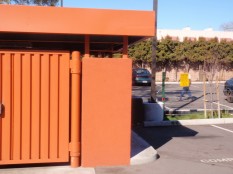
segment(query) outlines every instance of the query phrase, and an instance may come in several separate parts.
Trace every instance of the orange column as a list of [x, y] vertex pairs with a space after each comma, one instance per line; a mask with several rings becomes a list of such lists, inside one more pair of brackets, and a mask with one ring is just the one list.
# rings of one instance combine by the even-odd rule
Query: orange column
[[0, 159], [1, 161], [2, 151], [1, 153], [2, 149], [2, 141], [1, 143], [2, 135], [2, 117], [1, 119], [2, 113], [2, 55], [0, 52], [0, 108], [1, 106], [0, 110], [1, 108], [0, 115], [0, 131], [1, 129], [0, 136]]
[[81, 147], [80, 143], [81, 137], [80, 131], [81, 127], [80, 124], [81, 117], [80, 119], [81, 109], [81, 102], [80, 104], [81, 98], [81, 66], [80, 53], [76, 51], [72, 53], [71, 70], [72, 83], [71, 96], [71, 138], [70, 149], [71, 163], [71, 167], [76, 167], [80, 166], [80, 151]]
[[[0, 53], [0, 105], [2, 103], [2, 54]], [[0, 119], [0, 126], [1, 126], [1, 119]], [[0, 135], [1, 138], [1, 135]], [[0, 116], [1, 117], [1, 115]], [[0, 106], [1, 107], [1, 106]], [[1, 108], [0, 109], [1, 109]], [[1, 114], [1, 113], [0, 113]], [[0, 127], [1, 128], [1, 127]], [[1, 129], [0, 130], [1, 130]]]
[[128, 58], [128, 36], [124, 36], [123, 39], [123, 58]]

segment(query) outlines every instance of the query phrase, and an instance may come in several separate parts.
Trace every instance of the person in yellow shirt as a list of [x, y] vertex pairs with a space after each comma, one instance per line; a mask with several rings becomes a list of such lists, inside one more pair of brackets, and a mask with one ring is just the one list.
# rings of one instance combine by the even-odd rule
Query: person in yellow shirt
[[185, 74], [181, 74], [180, 82], [180, 86], [184, 87], [183, 88], [181, 92], [179, 100], [181, 101], [182, 99], [183, 96], [184, 98], [184, 94], [188, 94], [188, 99], [192, 99], [192, 94], [189, 88], [190, 88], [191, 82], [191, 75], [188, 73], [183, 73]]

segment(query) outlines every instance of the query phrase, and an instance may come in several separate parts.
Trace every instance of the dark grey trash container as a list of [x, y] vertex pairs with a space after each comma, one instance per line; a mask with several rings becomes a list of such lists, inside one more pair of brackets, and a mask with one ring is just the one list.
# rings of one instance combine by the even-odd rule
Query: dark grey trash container
[[144, 121], [144, 115], [143, 102], [142, 98], [137, 97], [133, 97], [132, 100], [132, 126], [135, 126], [142, 125]]

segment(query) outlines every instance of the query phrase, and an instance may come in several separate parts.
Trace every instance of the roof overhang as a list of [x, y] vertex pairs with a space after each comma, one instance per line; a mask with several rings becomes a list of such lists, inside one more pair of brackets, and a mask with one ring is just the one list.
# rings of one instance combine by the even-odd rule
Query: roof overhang
[[[59, 45], [59, 43], [80, 44], [84, 42], [84, 36], [89, 34], [94, 42], [104, 43], [106, 44], [111, 43], [114, 45], [119, 45], [122, 41], [122, 36], [129, 36], [129, 44], [133, 43], [145, 38], [154, 36], [156, 28], [155, 27], [155, 12], [153, 11], [118, 10], [98, 9], [73, 8], [53, 7], [29, 6], [9, 5], [0, 5], [0, 41], [13, 42], [18, 41], [39, 43], [43, 42], [50, 43], [55, 43]], [[116, 47], [118, 50], [119, 46]]]
[[115, 35], [138, 36], [153, 36], [155, 32], [154, 24], [155, 16], [154, 11], [141, 11], [119, 10], [88, 9], [80, 8], [71, 8], [51, 7], [29, 6], [7, 5], [0, 5], [0, 17], [1, 21], [0, 26], [0, 31], [3, 32], [46, 33], [59, 34], [79, 34], [102, 35]]

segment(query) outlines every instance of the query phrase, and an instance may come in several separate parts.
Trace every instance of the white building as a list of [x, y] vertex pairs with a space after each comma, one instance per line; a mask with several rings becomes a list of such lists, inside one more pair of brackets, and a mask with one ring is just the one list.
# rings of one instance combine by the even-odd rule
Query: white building
[[233, 41], [233, 32], [225, 31], [215, 31], [211, 28], [210, 28], [203, 30], [191, 30], [191, 28], [187, 27], [181, 30], [177, 30], [159, 29], [157, 31], [157, 39], [160, 40], [165, 37], [168, 36], [172, 37], [175, 40], [183, 41], [186, 38], [188, 38], [192, 40], [198, 40], [198, 38], [203, 37], [207, 39], [214, 38], [218, 38], [219, 41], [224, 40], [229, 41]]

